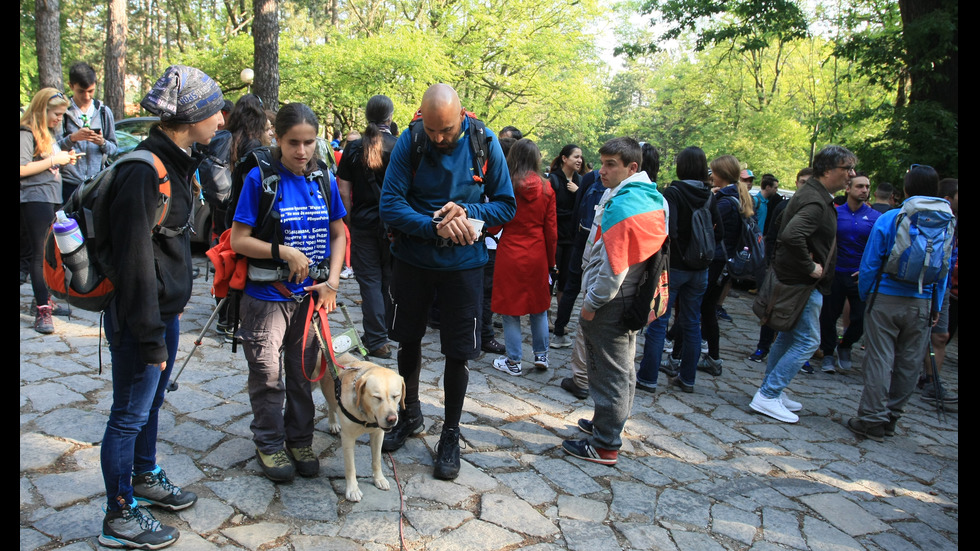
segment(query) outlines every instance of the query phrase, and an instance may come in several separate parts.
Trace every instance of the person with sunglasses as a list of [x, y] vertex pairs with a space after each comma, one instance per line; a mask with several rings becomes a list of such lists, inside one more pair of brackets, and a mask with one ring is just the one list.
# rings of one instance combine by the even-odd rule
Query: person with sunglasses
[[819, 317], [824, 296], [831, 292], [832, 278], [823, 275], [834, 273], [836, 258], [837, 213], [833, 204], [833, 194], [844, 188], [855, 173], [856, 155], [842, 146], [828, 145], [815, 155], [813, 163], [814, 174], [790, 199], [784, 211], [771, 266], [780, 282], [792, 285], [814, 285], [803, 311], [792, 330], [779, 332], [770, 350], [764, 379], [749, 405], [752, 409], [782, 422], [795, 423], [800, 419], [795, 412], [801, 410], [803, 405], [785, 396], [784, 390], [800, 370], [801, 364], [813, 355], [820, 343]]

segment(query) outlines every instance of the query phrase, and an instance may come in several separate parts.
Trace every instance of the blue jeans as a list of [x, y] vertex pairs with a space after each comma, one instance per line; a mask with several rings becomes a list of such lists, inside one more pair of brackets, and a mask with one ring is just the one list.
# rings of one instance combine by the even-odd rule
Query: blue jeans
[[675, 322], [684, 340], [680, 373], [681, 381], [693, 387], [696, 377], [696, 369], [700, 354], [701, 327], [700, 316], [701, 304], [708, 282], [708, 270], [692, 271], [671, 269], [669, 276], [670, 297], [666, 314], [650, 323], [646, 329], [643, 356], [636, 378], [637, 382], [649, 386], [656, 386], [666, 333], [671, 313], [677, 303], [678, 307], [678, 318]]
[[388, 327], [390, 323], [393, 309], [389, 293], [389, 285], [391, 273], [390, 241], [380, 228], [366, 229], [351, 227], [351, 266], [359, 286], [361, 297], [362, 321], [364, 332], [363, 343], [371, 352], [388, 343]]
[[[507, 357], [514, 362], [520, 362], [522, 358], [522, 339], [520, 322], [521, 316], [502, 315], [503, 329]], [[530, 314], [530, 324], [532, 336], [532, 350], [534, 355], [547, 354], [549, 343], [548, 331], [547, 310], [536, 314]]]
[[148, 365], [140, 360], [138, 339], [125, 324], [117, 328], [110, 307], [104, 318], [106, 337], [109, 343], [112, 368], [113, 400], [101, 448], [101, 465], [107, 493], [107, 508], [117, 510], [133, 501], [132, 474], [150, 471], [156, 466], [156, 449], [158, 425], [158, 414], [175, 361], [179, 336], [179, 319], [176, 315], [166, 321], [165, 340], [168, 351], [168, 357], [165, 370], [161, 371], [158, 365]]
[[814, 288], [798, 321], [792, 330], [779, 332], [770, 350], [767, 362], [766, 376], [759, 390], [765, 398], [774, 399], [778, 397], [799, 371], [804, 361], [808, 360], [818, 348], [820, 341], [819, 317], [824, 297], [818, 290]]

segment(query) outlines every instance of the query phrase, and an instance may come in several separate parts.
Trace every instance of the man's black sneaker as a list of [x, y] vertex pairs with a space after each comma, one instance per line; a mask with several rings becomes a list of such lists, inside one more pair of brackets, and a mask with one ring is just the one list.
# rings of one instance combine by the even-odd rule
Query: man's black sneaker
[[179, 531], [174, 527], [164, 525], [155, 519], [151, 513], [135, 502], [125, 506], [120, 510], [110, 510], [106, 512], [103, 523], [102, 532], [98, 537], [99, 543], [106, 547], [117, 548], [133, 548], [154, 550], [168, 546], [176, 542], [179, 537]]
[[648, 385], [641, 383], [637, 381], [635, 384], [635, 389], [650, 393], [656, 393], [657, 385]]
[[716, 308], [716, 314], [718, 319], [727, 320], [725, 321], [734, 322], [730, 316], [724, 308], [720, 306]]
[[884, 442], [884, 423], [868, 423], [855, 417], [851, 417], [847, 422], [847, 426], [854, 434], [868, 438], [878, 442]]
[[287, 447], [287, 452], [294, 461], [296, 471], [299, 475], [307, 478], [314, 477], [318, 475], [320, 467], [319, 461], [311, 446], [299, 448], [291, 448]]
[[768, 352], [761, 349], [757, 349], [754, 353], [747, 358], [748, 360], [759, 363], [763, 362], [767, 358]]
[[436, 456], [434, 462], [434, 477], [438, 479], [447, 480], [452, 480], [458, 477], [460, 466], [460, 446], [459, 441], [460, 435], [460, 431], [459, 427], [445, 427], [444, 425], [440, 439], [435, 450]]
[[495, 354], [504, 354], [506, 350], [505, 346], [501, 344], [493, 338], [482, 341], [481, 350], [484, 352]]
[[561, 388], [572, 394], [574, 396], [579, 399], [584, 399], [589, 397], [589, 389], [580, 387], [575, 383], [573, 378], [563, 378], [560, 384]]
[[169, 480], [164, 470], [157, 466], [155, 470], [132, 475], [133, 496], [141, 505], [145, 504], [154, 505], [174, 511], [185, 509], [196, 503], [197, 497], [195, 493], [188, 491], [184, 491]]
[[813, 374], [814, 370], [812, 366], [810, 365], [809, 361], [806, 361], [801, 367], [801, 371], [808, 374]]
[[382, 446], [382, 451], [389, 452], [395, 451], [401, 447], [409, 436], [423, 432], [423, 419], [420, 409], [420, 405], [416, 405], [414, 408], [410, 407], [406, 410], [399, 411], [399, 419], [394, 428], [385, 434]]
[[581, 418], [577, 421], [577, 425], [580, 430], [588, 434], [593, 434], [593, 429], [594, 425], [592, 420]]
[[295, 476], [295, 467], [284, 449], [281, 449], [272, 454], [265, 454], [256, 448], [256, 454], [260, 467], [265, 475], [271, 480], [275, 482], [291, 482]]
[[897, 425], [898, 417], [890, 413], [889, 414], [889, 421], [884, 424], [883, 429], [883, 433], [885, 437], [890, 437], [895, 435]]
[[694, 393], [694, 386], [686, 384], [681, 379], [679, 375], [675, 377], [669, 377], [669, 386], [676, 386], [686, 393]]

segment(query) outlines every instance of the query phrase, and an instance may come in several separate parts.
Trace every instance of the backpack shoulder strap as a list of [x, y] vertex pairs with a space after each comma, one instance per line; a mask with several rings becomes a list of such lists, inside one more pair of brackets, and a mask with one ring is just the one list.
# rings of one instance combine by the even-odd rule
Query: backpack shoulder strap
[[486, 127], [484, 123], [476, 118], [474, 114], [467, 112], [469, 119], [470, 127], [468, 132], [471, 149], [474, 159], [474, 181], [482, 184], [486, 171], [489, 154], [489, 143], [491, 139], [486, 133]]

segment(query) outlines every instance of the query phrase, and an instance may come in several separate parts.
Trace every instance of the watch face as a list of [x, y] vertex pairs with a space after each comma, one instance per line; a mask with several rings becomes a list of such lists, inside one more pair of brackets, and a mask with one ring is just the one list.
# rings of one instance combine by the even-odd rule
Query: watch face
[[350, 349], [352, 345], [352, 341], [350, 337], [344, 334], [340, 335], [333, 339], [332, 343], [333, 349], [335, 353], [341, 353], [346, 351]]

